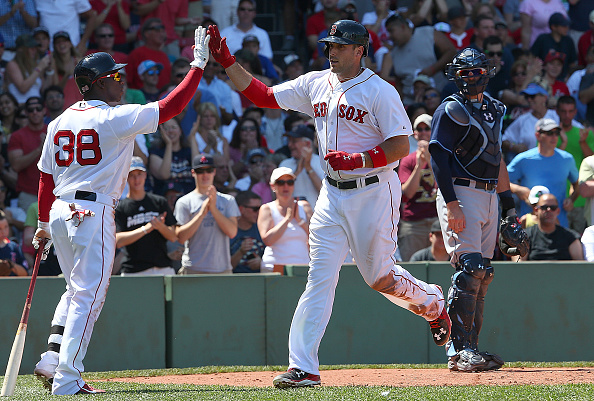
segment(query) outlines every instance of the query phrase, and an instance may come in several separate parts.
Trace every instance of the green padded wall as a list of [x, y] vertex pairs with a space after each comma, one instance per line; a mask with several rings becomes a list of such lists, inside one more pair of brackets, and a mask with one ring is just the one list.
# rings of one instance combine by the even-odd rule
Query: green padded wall
[[[84, 364], [87, 371], [99, 371], [119, 369], [165, 368], [165, 319], [163, 279], [159, 277], [112, 277], [110, 286], [103, 310], [96, 324]], [[65, 282], [63, 278], [39, 277], [36, 284], [30, 315], [24, 352], [20, 370], [20, 374], [31, 374], [40, 354], [46, 350], [49, 330], [55, 307], [65, 289]], [[0, 332], [0, 365], [3, 373], [22, 312], [29, 284], [31, 278], [1, 278], [0, 283], [0, 319], [3, 323]]]
[[181, 367], [215, 365], [264, 365], [266, 361], [266, 338], [265, 334], [266, 290], [265, 282], [267, 275], [253, 274], [237, 274], [224, 276], [210, 275], [166, 277], [168, 310], [168, 367]]

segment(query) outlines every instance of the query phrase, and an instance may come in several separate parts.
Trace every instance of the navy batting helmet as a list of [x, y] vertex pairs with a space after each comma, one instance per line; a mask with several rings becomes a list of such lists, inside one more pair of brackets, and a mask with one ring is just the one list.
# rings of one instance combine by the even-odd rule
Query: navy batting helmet
[[495, 75], [495, 68], [494, 61], [489, 59], [481, 52], [472, 48], [465, 48], [456, 55], [451, 63], [447, 64], [447, 78], [455, 82], [458, 88], [466, 98], [472, 99], [485, 90], [489, 79]]
[[355, 21], [349, 20], [340, 20], [333, 23], [328, 32], [328, 36], [317, 41], [321, 43], [325, 43], [324, 55], [328, 58], [329, 56], [328, 42], [348, 45], [353, 44], [364, 46], [364, 51], [363, 56], [366, 57], [368, 53], [369, 41], [369, 33], [363, 25]]
[[117, 64], [109, 53], [101, 52], [97, 52], [88, 55], [78, 62], [74, 70], [74, 78], [79, 90], [83, 95], [89, 91], [96, 80], [120, 69], [127, 64]]

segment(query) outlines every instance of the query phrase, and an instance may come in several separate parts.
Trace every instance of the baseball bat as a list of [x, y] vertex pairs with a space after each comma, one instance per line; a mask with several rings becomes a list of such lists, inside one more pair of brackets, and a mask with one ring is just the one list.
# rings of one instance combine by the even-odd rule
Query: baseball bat
[[37, 252], [26, 301], [22, 315], [13, 344], [8, 362], [3, 384], [1, 391], [0, 396], [13, 396], [22, 358], [25, 342], [26, 332], [30, 308], [31, 308], [32, 298], [35, 286], [41, 259], [47, 240], [42, 238]]

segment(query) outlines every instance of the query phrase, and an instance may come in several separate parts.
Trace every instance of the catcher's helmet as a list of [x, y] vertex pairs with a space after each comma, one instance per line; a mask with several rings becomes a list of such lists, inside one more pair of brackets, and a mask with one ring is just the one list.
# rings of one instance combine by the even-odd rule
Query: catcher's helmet
[[96, 80], [120, 69], [127, 64], [117, 64], [109, 53], [101, 52], [97, 52], [88, 55], [78, 62], [74, 70], [74, 78], [79, 90], [83, 95], [89, 91]]
[[490, 78], [495, 75], [495, 68], [494, 61], [487, 59], [483, 53], [473, 48], [465, 48], [456, 55], [451, 63], [448, 64], [446, 72], [448, 79], [455, 82], [458, 88], [466, 98], [471, 100], [484, 91]]
[[321, 43], [325, 43], [324, 54], [328, 59], [329, 53], [328, 42], [343, 44], [353, 44], [360, 45], [364, 47], [363, 57], [366, 57], [368, 53], [369, 41], [369, 33], [363, 25], [355, 21], [349, 20], [340, 20], [333, 23], [328, 32], [328, 36], [317, 41]]

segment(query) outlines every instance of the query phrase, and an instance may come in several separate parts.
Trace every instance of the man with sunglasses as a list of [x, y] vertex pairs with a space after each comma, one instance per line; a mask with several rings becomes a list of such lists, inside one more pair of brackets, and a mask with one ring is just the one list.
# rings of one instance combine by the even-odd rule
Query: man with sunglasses
[[232, 264], [234, 273], [259, 273], [265, 246], [260, 235], [257, 224], [259, 212], [262, 202], [261, 197], [252, 191], [242, 191], [235, 197], [240, 213], [238, 221], [238, 230], [236, 236], [230, 240], [231, 264]]
[[141, 62], [145, 60], [151, 60], [163, 66], [157, 85], [158, 89], [162, 89], [168, 84], [171, 73], [171, 63], [167, 54], [163, 51], [166, 39], [167, 38], [162, 21], [158, 18], [147, 18], [144, 22], [141, 28], [141, 33], [144, 45], [136, 48], [129, 54], [128, 63], [126, 67], [128, 82], [128, 86], [133, 89], [140, 89], [142, 85], [137, 69]]
[[38, 167], [41, 173], [38, 196], [39, 222], [33, 241], [34, 247], [45, 246], [46, 252], [53, 239], [60, 266], [67, 284], [66, 290], [56, 308], [48, 341], [48, 348], [36, 366], [34, 372], [52, 393], [58, 395], [81, 394], [94, 394], [102, 392], [87, 385], [80, 374], [84, 371], [83, 362], [95, 323], [104, 303], [114, 260], [116, 241], [115, 208], [124, 188], [130, 166], [136, 135], [156, 131], [159, 124], [171, 119], [182, 111], [194, 94], [209, 56], [208, 47], [209, 37], [201, 26], [195, 30], [194, 58], [191, 70], [179, 86], [164, 99], [144, 105], [132, 104], [117, 106], [124, 94], [124, 86], [119, 71], [124, 65], [116, 63], [108, 53], [100, 52], [84, 57], [74, 69], [75, 81], [84, 100], [76, 102], [50, 123]]
[[362, 67], [362, 59], [368, 55], [369, 33], [363, 25], [351, 20], [340, 20], [331, 25], [327, 37], [320, 40], [325, 44], [324, 54], [330, 61], [330, 69], [312, 72], [270, 88], [256, 79], [241, 66], [230, 53], [216, 26], [209, 26], [211, 54], [225, 69], [231, 80], [242, 93], [259, 107], [293, 110], [307, 114], [314, 119], [319, 144], [320, 164], [326, 175], [309, 226], [310, 266], [307, 285], [294, 314], [289, 336], [289, 370], [273, 379], [275, 387], [307, 387], [321, 384], [319, 369], [318, 348], [330, 318], [340, 268], [349, 249], [366, 283], [393, 303], [406, 309], [426, 320], [429, 324], [434, 342], [439, 346], [444, 345], [449, 336], [450, 322], [445, 309], [442, 289], [436, 285], [423, 282], [395, 263], [393, 256], [396, 250], [401, 188], [400, 181], [394, 171], [400, 159], [409, 153], [408, 137], [413, 131], [396, 89], [368, 69]]
[[[482, 53], [472, 48], [466, 48], [457, 54], [448, 66], [447, 73], [449, 79], [455, 82], [460, 92], [446, 98], [434, 113], [431, 139], [429, 145], [433, 170], [439, 188], [437, 196], [437, 211], [447, 252], [452, 256], [450, 262], [455, 269], [448, 298], [448, 310], [452, 323], [452, 335], [445, 349], [450, 371], [475, 372], [502, 368], [504, 362], [498, 355], [479, 351], [478, 344], [482, 325], [485, 296], [495, 274], [491, 262], [494, 253], [499, 217], [499, 197], [502, 208], [502, 230], [507, 227], [514, 232], [516, 242], [525, 246], [525, 235], [517, 221], [513, 197], [509, 189], [509, 180], [501, 150], [501, 127], [506, 108], [503, 104], [484, 93], [490, 78], [496, 73], [493, 63]], [[515, 253], [518, 249], [510, 250], [512, 244], [499, 245], [504, 252]], [[521, 253], [527, 251], [522, 246]]]
[[144, 95], [147, 102], [155, 101], [159, 99], [160, 91], [157, 86], [161, 72], [164, 66], [151, 60], [143, 60], [137, 68], [138, 75], [143, 83], [142, 87], [140, 89]]
[[257, 26], [254, 22], [257, 14], [256, 9], [256, 2], [253, 0], [240, 0], [237, 7], [238, 23], [225, 28], [221, 31], [221, 35], [228, 37], [228, 46], [232, 54], [242, 48], [242, 40], [248, 35], [253, 35], [259, 40], [259, 53], [272, 61], [273, 54], [269, 35], [265, 30]]
[[128, 59], [128, 54], [118, 51], [114, 50], [115, 38], [114, 28], [111, 24], [107, 23], [102, 23], [95, 29], [94, 34], [94, 38], [97, 48], [88, 50], [86, 55], [98, 52], [105, 52], [110, 54], [114, 59], [118, 63], [127, 63]]
[[10, 137], [8, 148], [8, 159], [11, 166], [17, 173], [17, 178], [16, 189], [19, 193], [18, 200], [18, 206], [22, 209], [26, 211], [31, 204], [37, 200], [40, 173], [37, 167], [37, 163], [41, 155], [43, 144], [47, 131], [47, 124], [44, 122], [45, 110], [41, 97], [34, 96], [27, 99], [25, 103], [25, 110], [27, 117], [27, 125], [13, 133]]
[[[562, 206], [559, 216], [560, 226], [568, 227], [567, 212], [573, 210], [574, 204], [579, 195], [578, 170], [572, 155], [566, 151], [556, 147], [559, 140], [561, 128], [553, 119], [544, 118], [537, 121], [535, 128], [535, 134], [537, 142], [537, 147], [518, 154], [507, 167], [511, 184], [511, 190], [522, 201], [520, 205], [520, 215], [531, 212], [528, 200], [530, 189], [536, 185], [542, 185], [546, 186]], [[572, 194], [568, 198], [566, 193], [568, 180], [572, 187]]]
[[174, 214], [180, 226], [177, 228], [178, 242], [184, 243], [185, 249], [182, 259], [182, 266], [178, 274], [228, 274], [232, 272], [230, 245], [230, 238], [234, 238], [237, 234], [238, 228], [238, 218], [241, 214], [233, 196], [218, 192], [213, 184], [215, 173], [214, 161], [211, 155], [203, 154], [195, 156], [192, 162], [192, 172], [196, 185], [195, 190], [179, 198], [175, 206]]
[[415, 145], [417, 149], [401, 160], [398, 171], [398, 175], [402, 184], [402, 202], [400, 226], [398, 233], [398, 246], [403, 261], [408, 261], [415, 252], [430, 245], [429, 236], [432, 225], [437, 219], [435, 204], [437, 192], [437, 184], [430, 165], [430, 156], [428, 148], [428, 142], [431, 136], [431, 129], [432, 117], [427, 114], [422, 114], [415, 119], [413, 126], [413, 136], [416, 141]]
[[570, 229], [560, 226], [556, 222], [561, 210], [556, 197], [552, 194], [542, 194], [534, 208], [537, 224], [527, 228], [526, 232], [530, 240], [530, 251], [526, 260], [584, 260], [582, 244], [580, 240], [580, 234]]

